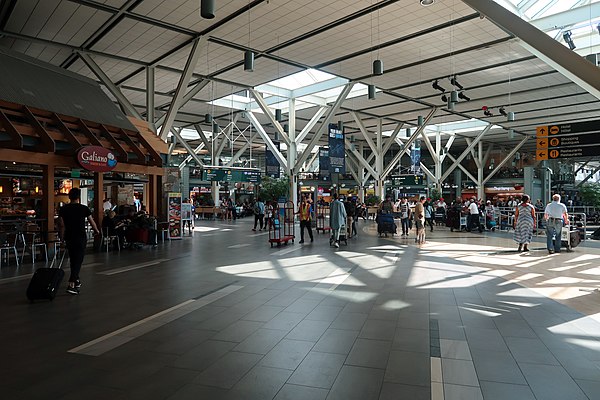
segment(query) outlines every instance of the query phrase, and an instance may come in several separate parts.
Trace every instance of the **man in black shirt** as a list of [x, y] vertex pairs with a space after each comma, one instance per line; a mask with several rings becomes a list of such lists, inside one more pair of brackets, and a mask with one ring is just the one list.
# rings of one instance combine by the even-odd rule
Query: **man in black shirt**
[[73, 188], [69, 192], [70, 203], [62, 207], [59, 212], [58, 224], [59, 228], [59, 237], [66, 242], [66, 246], [69, 253], [71, 271], [67, 289], [67, 293], [77, 295], [81, 286], [81, 282], [79, 278], [79, 274], [83, 260], [87, 243], [87, 236], [85, 226], [85, 220], [87, 219], [92, 227], [96, 236], [100, 233], [88, 207], [80, 203], [81, 192], [79, 188]]

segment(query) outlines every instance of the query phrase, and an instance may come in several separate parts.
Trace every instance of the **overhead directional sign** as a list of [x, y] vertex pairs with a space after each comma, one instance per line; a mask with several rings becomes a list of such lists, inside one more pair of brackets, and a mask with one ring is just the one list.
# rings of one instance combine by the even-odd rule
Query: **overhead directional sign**
[[600, 155], [600, 120], [596, 121], [588, 121], [569, 124], [540, 126], [536, 128], [536, 160], [544, 160], [560, 158], [568, 158]]

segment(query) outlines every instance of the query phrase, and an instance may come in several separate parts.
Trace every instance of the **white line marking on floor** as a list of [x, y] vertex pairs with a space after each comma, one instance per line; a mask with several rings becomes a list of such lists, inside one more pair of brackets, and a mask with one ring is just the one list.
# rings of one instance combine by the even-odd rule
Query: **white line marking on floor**
[[288, 254], [292, 252], [300, 250], [303, 247], [299, 246], [295, 246], [297, 247], [294, 247], [277, 251], [271, 254], [274, 255], [283, 255]]
[[431, 400], [444, 400], [444, 389], [443, 384], [442, 365], [441, 358], [435, 357], [431, 357]]
[[238, 244], [236, 245], [228, 246], [228, 248], [233, 249], [237, 248], [241, 248], [251, 246], [251, 244]]
[[191, 299], [162, 311], [91, 341], [69, 350], [67, 352], [93, 356], [99, 356], [124, 344], [142, 335], [158, 328], [172, 321], [199, 309], [244, 287], [237, 285], [231, 285], [197, 299]]
[[[18, 281], [31, 279], [33, 275], [33, 273], [29, 273], [31, 274], [18, 275], [20, 276], [11, 277], [0, 279], [0, 285], [3, 284]], [[81, 267], [84, 268], [88, 268], [96, 266], [103, 265], [103, 263], [88, 263], [90, 264], [85, 264]], [[67, 271], [71, 269], [68, 266], [67, 268], [63, 268], [63, 270]]]
[[97, 273], [101, 275], [105, 275], [109, 276], [121, 273], [130, 271], [147, 267], [157, 265], [164, 261], [168, 261], [171, 259], [158, 259], [138, 264], [131, 265], [126, 267], [118, 268], [110, 270]]

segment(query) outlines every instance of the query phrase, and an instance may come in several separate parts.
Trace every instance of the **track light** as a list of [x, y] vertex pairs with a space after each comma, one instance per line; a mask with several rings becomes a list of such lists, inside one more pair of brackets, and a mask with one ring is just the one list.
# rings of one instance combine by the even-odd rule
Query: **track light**
[[456, 79], [456, 77], [455, 76], [450, 78], [450, 81], [452, 85], [461, 90], [465, 89], [464, 88]]
[[470, 101], [472, 99], [463, 93], [465, 92], [459, 92], [458, 95], [459, 98], [466, 101]]
[[488, 117], [492, 117], [494, 116], [492, 112], [491, 112], [487, 106], [483, 106], [482, 109], [484, 111], [484, 115]]
[[514, 130], [512, 129], [508, 129], [508, 135], [509, 139], [514, 139], [515, 135]]
[[215, 122], [213, 122], [213, 133], [219, 133], [219, 125]]
[[508, 114], [506, 112], [504, 107], [502, 107], [504, 106], [500, 107], [498, 111], [501, 115], [506, 117]]
[[423, 6], [429, 6], [433, 4], [434, 4], [435, 0], [420, 0], [420, 4]]
[[207, 124], [212, 124], [213, 120], [213, 118], [211, 114], [205, 114], [204, 121]]
[[515, 121], [515, 113], [513, 112], [508, 112], [507, 116], [507, 120], [508, 122], [512, 122]]
[[448, 110], [453, 111], [454, 111], [454, 109], [455, 103], [449, 100], [448, 99], [447, 106]]
[[251, 72], [253, 71], [254, 67], [254, 53], [250, 50], [246, 50], [244, 54], [244, 71]]
[[373, 75], [378, 76], [383, 75], [384, 68], [383, 67], [383, 61], [378, 59], [373, 61]]
[[576, 47], [572, 39], [572, 35], [571, 31], [567, 31], [563, 33], [563, 38], [571, 50], [574, 50]]
[[375, 85], [370, 84], [369, 86], [368, 84], [368, 99], [370, 100], [374, 100], [376, 97], [375, 92], [376, 94], [376, 90]]
[[215, 0], [201, 0], [200, 13], [201, 17], [207, 19], [211, 19], [215, 18], [215, 12], [214, 14], [215, 6]]
[[446, 92], [446, 90], [442, 87], [439, 85], [439, 81], [437, 80], [435, 80], [432, 85], [433, 89], [438, 90], [442, 92]]
[[285, 133], [289, 133], [289, 126], [288, 124], [284, 124], [283, 129]]
[[417, 125], [419, 126], [423, 126], [424, 124], [424, 117], [422, 116], [418, 116]]

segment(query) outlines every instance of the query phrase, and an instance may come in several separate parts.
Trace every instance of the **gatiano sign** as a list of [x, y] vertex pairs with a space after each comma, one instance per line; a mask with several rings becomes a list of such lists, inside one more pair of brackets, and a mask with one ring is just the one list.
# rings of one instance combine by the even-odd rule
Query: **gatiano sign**
[[115, 156], [112, 151], [99, 146], [85, 146], [80, 149], [77, 154], [77, 160], [80, 166], [87, 170], [95, 172], [108, 172], [115, 168], [117, 161]]

